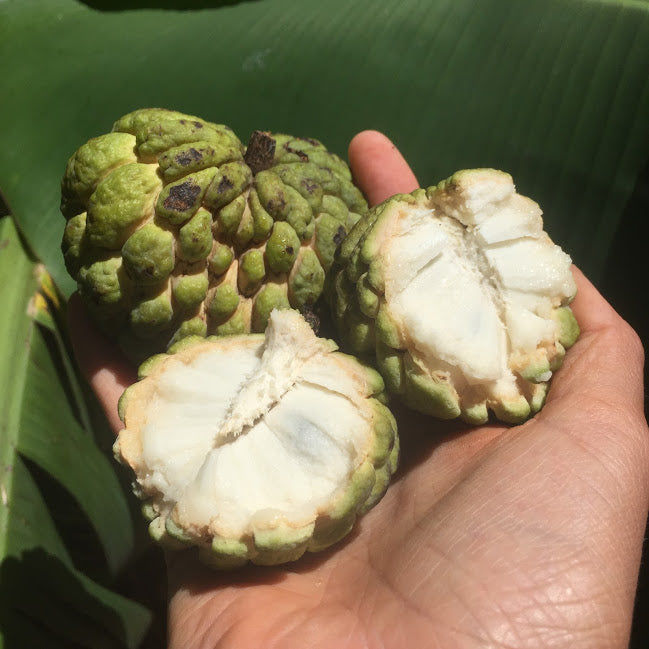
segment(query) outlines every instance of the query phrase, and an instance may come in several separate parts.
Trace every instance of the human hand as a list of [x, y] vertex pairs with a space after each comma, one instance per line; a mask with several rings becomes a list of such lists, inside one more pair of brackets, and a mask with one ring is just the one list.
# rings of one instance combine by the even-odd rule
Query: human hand
[[[282, 567], [250, 567], [228, 574], [205, 569], [186, 553], [169, 555], [169, 645], [172, 649], [227, 648], [308, 648], [501, 647], [625, 647], [628, 641], [644, 529], [649, 503], [649, 437], [643, 411], [642, 348], [637, 337], [578, 270], [574, 270], [579, 292], [572, 306], [583, 332], [554, 378], [545, 408], [520, 427], [487, 426], [469, 429], [419, 416], [395, 405], [403, 451], [400, 469], [383, 500], [360, 520], [351, 536], [330, 550]], [[136, 380], [134, 369], [93, 330], [76, 299], [70, 305], [72, 335], [77, 355], [115, 430], [121, 428], [115, 404], [125, 386]], [[355, 177], [373, 205], [394, 193], [412, 191], [418, 184], [406, 163], [390, 142], [376, 132], [364, 132], [352, 140], [349, 155]]]

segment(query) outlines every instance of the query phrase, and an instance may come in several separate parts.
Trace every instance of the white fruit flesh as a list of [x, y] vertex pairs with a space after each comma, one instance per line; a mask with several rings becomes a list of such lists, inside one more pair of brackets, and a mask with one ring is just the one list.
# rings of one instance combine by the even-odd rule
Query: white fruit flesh
[[[553, 311], [571, 299], [576, 289], [570, 269], [571, 259], [544, 233], [540, 209], [536, 203], [516, 193], [506, 173], [484, 171], [454, 202], [446, 200], [418, 205], [399, 205], [389, 227], [385, 232], [378, 257], [384, 261], [385, 299], [390, 320], [397, 326], [404, 346], [419, 364], [447, 376], [456, 387], [473, 386], [475, 399], [505, 400], [517, 396], [516, 371], [535, 363], [539, 349], [546, 350], [549, 360], [555, 355], [558, 327]], [[549, 380], [551, 371], [534, 377], [537, 382]]]
[[372, 391], [360, 369], [351, 369], [344, 356], [332, 353], [332, 344], [316, 337], [297, 312], [285, 311], [272, 313], [267, 335], [222, 339], [207, 352], [202, 342], [200, 353], [192, 353], [191, 347], [165, 359], [155, 371], [155, 380], [136, 383], [126, 405], [126, 429], [119, 434], [118, 451], [135, 470], [140, 489], [153, 498], [159, 514], [168, 515], [172, 510], [175, 523], [192, 536], [238, 538], [284, 524], [297, 528], [310, 524], [331, 505], [345, 489], [357, 468], [365, 461], [373, 439], [373, 412], [368, 399]]

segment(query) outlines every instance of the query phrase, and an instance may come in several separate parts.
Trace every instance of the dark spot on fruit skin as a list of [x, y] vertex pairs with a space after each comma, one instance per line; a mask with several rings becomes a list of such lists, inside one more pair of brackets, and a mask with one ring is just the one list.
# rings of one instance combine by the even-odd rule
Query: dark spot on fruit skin
[[271, 214], [275, 213], [275, 209], [279, 212], [283, 212], [286, 206], [286, 201], [281, 196], [276, 199], [272, 199], [268, 201], [265, 206], [266, 210]]
[[341, 225], [342, 226], [339, 226], [336, 232], [333, 237], [333, 241], [336, 246], [340, 245], [340, 244], [345, 237], [346, 236], [346, 232], [345, 228]]
[[186, 166], [194, 162], [200, 161], [203, 157], [201, 152], [194, 148], [190, 148], [190, 149], [181, 153], [177, 155], [175, 159], [177, 163], [181, 166]]
[[164, 208], [171, 210], [182, 212], [192, 207], [201, 190], [200, 186], [188, 180], [187, 182], [171, 187], [168, 195], [163, 204]]
[[287, 254], [292, 256], [294, 253], [294, 248], [291, 246], [287, 246], [286, 248], [286, 252]]
[[303, 179], [302, 181], [302, 185], [309, 194], [313, 193], [318, 189], [319, 185], [314, 181], [310, 179]]
[[302, 151], [293, 148], [286, 142], [283, 147], [287, 152], [287, 153], [291, 153], [297, 155], [300, 159], [300, 160], [304, 162], [308, 162], [309, 158], [308, 154]]
[[193, 123], [196, 128], [201, 129], [203, 128], [203, 124], [197, 121], [194, 121]]
[[223, 177], [219, 183], [217, 190], [218, 194], [224, 193], [230, 190], [234, 187], [234, 183], [227, 177]]

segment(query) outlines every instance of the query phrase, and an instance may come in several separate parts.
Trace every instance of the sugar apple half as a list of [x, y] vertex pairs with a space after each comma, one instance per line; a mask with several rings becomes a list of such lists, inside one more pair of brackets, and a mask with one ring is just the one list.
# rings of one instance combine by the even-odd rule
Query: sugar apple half
[[91, 139], [70, 158], [62, 183], [61, 211], [67, 219], [62, 246], [67, 269], [76, 280], [81, 296], [105, 332], [118, 339], [133, 359], [140, 361], [186, 335], [228, 334], [263, 331], [272, 308], [292, 307], [308, 313], [319, 298], [338, 243], [368, 206], [353, 182], [347, 165], [316, 140], [255, 131], [246, 149], [230, 128], [166, 109], [141, 109], [119, 118], [110, 133]]
[[571, 259], [544, 233], [541, 210], [535, 202], [516, 193], [511, 176], [495, 169], [462, 170], [438, 185], [389, 199], [362, 218], [341, 245], [330, 284], [332, 307], [344, 344], [355, 353], [372, 353], [390, 391], [399, 395], [412, 408], [442, 418], [462, 417], [470, 423], [485, 423], [491, 410], [503, 422], [519, 423], [542, 407], [551, 375], [561, 364], [566, 349], [575, 342], [580, 330], [568, 305], [577, 291], [570, 269]]
[[135, 471], [137, 492], [145, 501], [152, 537], [179, 547], [196, 544], [204, 561], [218, 568], [236, 567], [250, 561], [257, 564], [276, 564], [297, 559], [306, 551], [322, 550], [348, 534], [358, 516], [380, 500], [396, 467], [399, 447], [394, 417], [382, 402], [383, 382], [378, 372], [337, 351], [334, 342], [319, 338], [296, 310], [273, 310], [265, 334], [252, 334], [203, 338], [188, 337], [141, 365], [141, 379], [126, 390], [120, 402], [120, 414], [125, 424], [115, 444], [116, 456]]

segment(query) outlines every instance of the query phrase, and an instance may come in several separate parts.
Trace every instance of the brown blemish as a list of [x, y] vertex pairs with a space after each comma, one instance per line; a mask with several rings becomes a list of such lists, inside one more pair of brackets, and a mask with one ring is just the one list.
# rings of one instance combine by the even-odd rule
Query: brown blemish
[[167, 197], [162, 204], [165, 209], [181, 212], [185, 211], [192, 207], [201, 191], [201, 187], [197, 184], [191, 181], [187, 181], [179, 185], [172, 186]]
[[277, 212], [281, 213], [285, 210], [286, 206], [286, 202], [283, 196], [280, 195], [275, 198], [269, 200], [265, 205], [266, 210], [271, 214]]
[[230, 190], [234, 187], [234, 183], [228, 178], [225, 175], [220, 181], [217, 188], [217, 193], [220, 194], [224, 193]]
[[302, 162], [308, 162], [309, 158], [308, 154], [303, 151], [298, 150], [293, 148], [287, 143], [285, 143], [283, 148], [285, 149], [287, 153], [291, 153], [297, 155]]
[[333, 237], [333, 241], [336, 246], [339, 246], [341, 242], [342, 242], [346, 235], [346, 231], [344, 227], [345, 226], [340, 225], [337, 230]]
[[192, 148], [177, 155], [175, 159], [177, 163], [181, 166], [188, 166], [193, 162], [197, 162], [201, 160], [203, 156], [201, 152], [196, 149], [192, 147]]
[[319, 186], [314, 180], [306, 178], [307, 179], [303, 179], [301, 183], [307, 192], [311, 194], [317, 190]]

